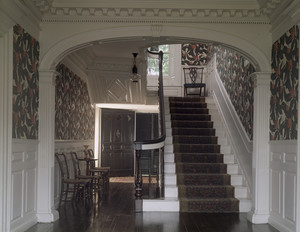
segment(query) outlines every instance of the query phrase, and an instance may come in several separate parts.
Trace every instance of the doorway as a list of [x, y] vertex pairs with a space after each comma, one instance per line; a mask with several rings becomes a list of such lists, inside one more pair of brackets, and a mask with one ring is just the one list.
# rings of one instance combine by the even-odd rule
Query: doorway
[[133, 176], [134, 172], [134, 148], [133, 144], [134, 138], [134, 129], [135, 115], [133, 111], [126, 110], [112, 109], [102, 109], [101, 118], [101, 166], [110, 166], [110, 177], [123, 176]]

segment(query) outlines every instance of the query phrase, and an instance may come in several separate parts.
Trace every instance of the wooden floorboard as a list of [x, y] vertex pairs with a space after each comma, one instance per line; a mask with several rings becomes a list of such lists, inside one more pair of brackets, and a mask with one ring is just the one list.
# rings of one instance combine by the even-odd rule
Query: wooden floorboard
[[267, 224], [261, 225], [254, 225], [247, 221], [247, 213], [212, 214], [194, 213], [135, 213], [134, 208], [134, 183], [128, 183], [112, 182], [107, 196], [102, 199], [98, 202], [89, 204], [84, 207], [82, 203], [77, 204], [68, 203], [60, 209], [60, 219], [53, 223], [45, 224], [38, 223], [25, 232], [65, 232], [69, 231], [76, 232], [167, 232], [277, 232], [277, 230]]

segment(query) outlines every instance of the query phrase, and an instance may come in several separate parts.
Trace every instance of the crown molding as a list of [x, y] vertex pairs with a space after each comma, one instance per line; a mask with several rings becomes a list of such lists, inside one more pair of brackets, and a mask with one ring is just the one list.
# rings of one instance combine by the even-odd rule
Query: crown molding
[[39, 28], [40, 19], [42, 18], [38, 18], [37, 15], [33, 14], [31, 10], [27, 7], [26, 6], [27, 4], [23, 5], [21, 0], [2, 0], [0, 3], [0, 14], [1, 18], [0, 23], [0, 36], [7, 32], [12, 27], [17, 24], [21, 25], [30, 35], [37, 39], [38, 39], [39, 35], [40, 27]]
[[272, 41], [274, 42], [276, 41], [293, 26], [299, 24], [300, 22], [300, 2], [297, 0], [290, 0], [285, 2], [285, 5], [280, 7], [281, 10], [279, 15], [272, 20], [272, 26], [271, 30], [272, 34]]
[[[256, 1], [227, 1], [213, 0], [201, 2], [194, 0], [184, 2], [176, 0], [168, 1], [143, 2], [134, 0], [130, 1], [126, 1], [126, 5], [123, 0], [118, 3], [115, 1], [102, 1], [97, 2], [93, 1], [72, 1], [30, 0], [43, 16], [41, 20], [43, 22], [84, 22], [133, 23], [222, 23], [265, 24], [269, 24], [269, 20], [268, 15], [273, 12], [274, 8], [283, 0], [266, 0], [261, 9], [260, 6]], [[33, 9], [33, 5], [29, 6]]]
[[227, 9], [223, 10], [219, 9], [154, 9], [145, 8], [143, 9], [127, 8], [121, 9], [117, 8], [81, 9], [68, 8], [68, 9], [55, 9], [44, 15], [42, 22], [86, 22], [96, 23], [100, 22], [105, 23], [153, 23], [151, 24], [160, 23], [231, 23], [254, 24], [269, 24], [269, 20], [267, 16], [260, 11], [262, 10], [252, 9], [249, 10], [245, 9]]

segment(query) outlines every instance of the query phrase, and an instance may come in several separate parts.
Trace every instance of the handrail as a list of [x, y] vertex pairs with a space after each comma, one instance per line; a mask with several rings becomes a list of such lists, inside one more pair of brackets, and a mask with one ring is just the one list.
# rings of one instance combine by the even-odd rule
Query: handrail
[[164, 141], [166, 137], [165, 126], [165, 118], [164, 114], [165, 112], [164, 107], [164, 103], [163, 80], [162, 67], [163, 57], [163, 53], [162, 51], [158, 52], [155, 52], [147, 50], [147, 51], [151, 56], [153, 58], [158, 58], [159, 60], [159, 68], [158, 87], [159, 103], [160, 123], [160, 129], [161, 129], [159, 138], [149, 140], [137, 141], [134, 142], [135, 150], [148, 150], [150, 149], [145, 149], [149, 147], [150, 146], [142, 146], [144, 145], [155, 144], [159, 144]]
[[141, 160], [141, 156], [142, 150], [148, 150], [161, 149], [163, 153], [165, 137], [166, 139], [165, 118], [164, 102], [163, 81], [162, 67], [163, 57], [163, 51], [154, 52], [147, 50], [147, 51], [151, 57], [159, 58], [159, 69], [158, 86], [159, 106], [160, 128], [160, 134], [158, 138], [153, 139], [149, 140], [135, 141], [134, 145], [136, 156], [136, 167], [135, 182], [136, 190], [135, 194], [136, 198], [136, 211], [142, 211], [142, 179]]

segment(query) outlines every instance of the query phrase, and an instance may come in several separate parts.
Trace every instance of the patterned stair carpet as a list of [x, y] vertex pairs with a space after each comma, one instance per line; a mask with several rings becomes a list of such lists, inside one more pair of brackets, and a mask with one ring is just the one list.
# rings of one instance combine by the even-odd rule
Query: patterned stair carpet
[[204, 97], [193, 98], [189, 97], [182, 98], [178, 97], [170, 97], [170, 109], [172, 126], [173, 142], [176, 165], [177, 180], [180, 203], [180, 210], [183, 212], [222, 213], [229, 212], [239, 212], [239, 201], [234, 196], [234, 189], [230, 184], [230, 175], [227, 174], [227, 166], [223, 161], [223, 154], [220, 153], [220, 145], [218, 145], [218, 139], [215, 134], [216, 134]]

